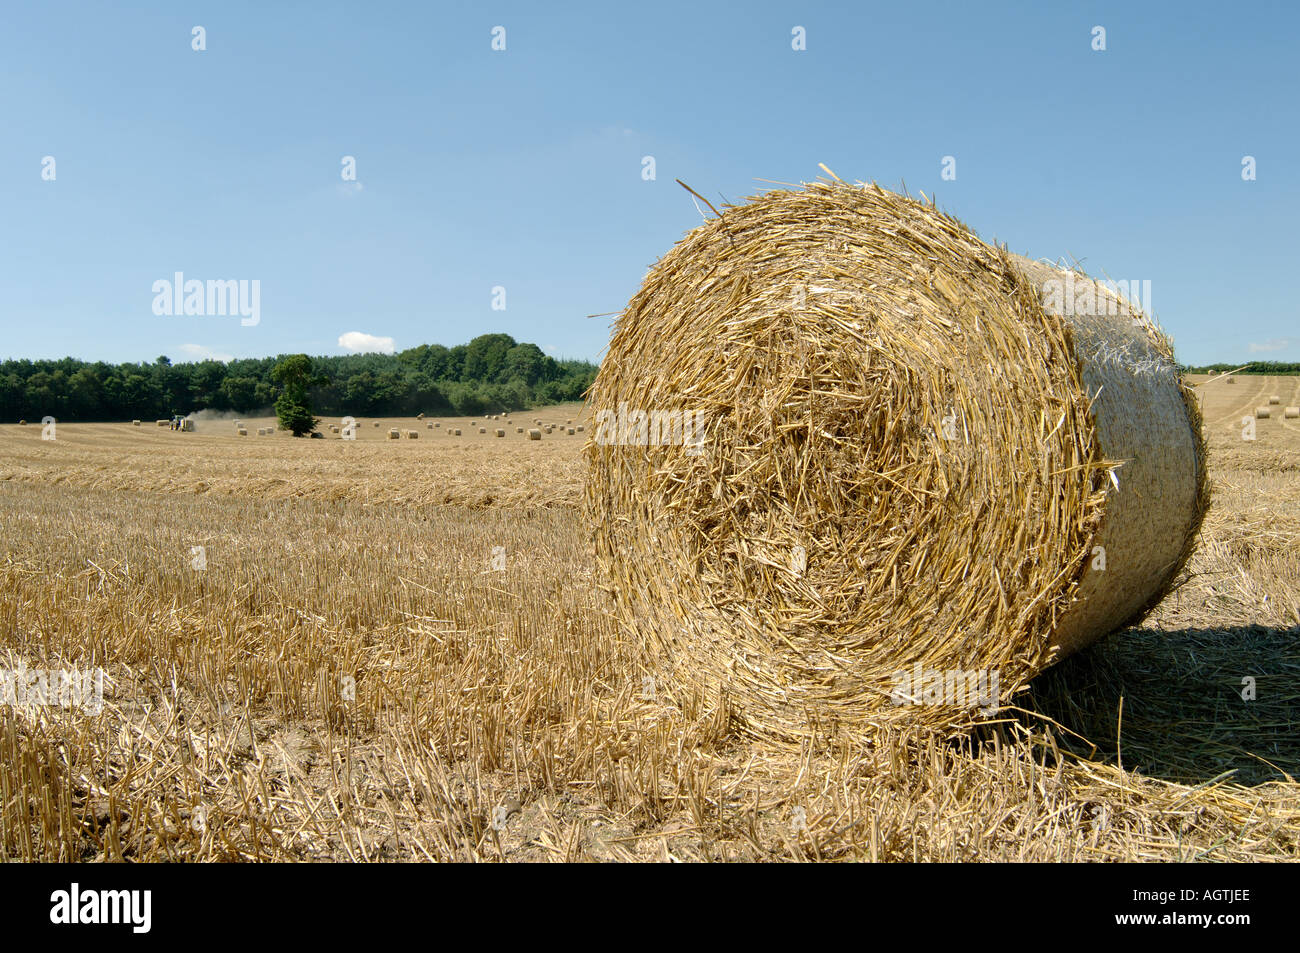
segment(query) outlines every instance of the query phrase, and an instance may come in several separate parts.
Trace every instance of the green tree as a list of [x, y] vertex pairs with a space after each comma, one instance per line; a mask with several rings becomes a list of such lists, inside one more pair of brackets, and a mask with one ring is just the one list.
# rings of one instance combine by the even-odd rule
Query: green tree
[[325, 383], [325, 379], [315, 375], [312, 360], [305, 354], [287, 356], [277, 363], [272, 371], [272, 378], [281, 388], [281, 392], [275, 403], [275, 408], [280, 424], [292, 432], [296, 438], [314, 430], [320, 420], [313, 415], [308, 389]]

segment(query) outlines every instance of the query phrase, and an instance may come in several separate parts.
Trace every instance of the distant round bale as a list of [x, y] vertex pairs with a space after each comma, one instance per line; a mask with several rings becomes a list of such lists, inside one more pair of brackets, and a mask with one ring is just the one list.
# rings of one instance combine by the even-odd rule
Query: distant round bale
[[325, 439], [324, 433], [317, 431], [312, 431], [310, 434], [310, 439]]
[[418, 439], [419, 435], [418, 430], [412, 429], [405, 432], [408, 439]]
[[714, 712], [744, 734], [787, 742], [873, 735], [897, 720], [955, 732], [995, 710], [1054, 661], [1146, 616], [1160, 601], [1191, 556], [1209, 497], [1200, 414], [1194, 393], [1180, 376], [1170, 343], [1146, 315], [1101, 282], [995, 248], [928, 202], [839, 180], [767, 192], [703, 222], [658, 260], [619, 317], [589, 397], [595, 437], [586, 442], [585, 508], [613, 617], [634, 636], [692, 719]]
[[[169, 426], [170, 420], [161, 419], [156, 421], [156, 425], [159, 427], [165, 427]], [[25, 421], [21, 422], [25, 424]]]
[[460, 428], [456, 428], [452, 431], [452, 435], [456, 436], [460, 436], [462, 432]]
[[248, 436], [248, 430], [242, 427], [237, 430], [237, 435], [242, 436]]
[[524, 433], [524, 428], [522, 427], [518, 427], [518, 425], [514, 431], [518, 434]]
[[583, 425], [578, 425], [576, 428], [577, 432], [582, 433], [585, 429]]
[[540, 440], [542, 436], [541, 430], [535, 429], [529, 429], [527, 435], [529, 440]]
[[1271, 414], [1269, 407], [1265, 406], [1256, 407], [1255, 416], [1258, 419], [1269, 419]]
[[376, 429], [380, 427], [380, 423], [379, 421], [375, 421], [374, 420], [373, 425]]
[[478, 431], [480, 434], [484, 434], [487, 432], [485, 427], [480, 427], [479, 426]]
[[506, 435], [506, 431], [499, 428], [495, 430], [495, 436], [499, 438], [499, 437], [503, 437]]
[[1231, 376], [1226, 378], [1225, 383], [1230, 384], [1235, 383], [1235, 378]]
[[1276, 395], [1269, 396], [1268, 403], [1270, 405], [1280, 405], [1282, 402], [1280, 396]]
[[132, 425], [136, 427], [140, 427], [141, 425], [141, 420], [137, 419], [132, 420]]
[[388, 439], [400, 439], [400, 434], [399, 430], [395, 428], [388, 429]]
[[416, 419], [421, 420], [425, 419], [424, 418], [425, 416], [422, 412], [418, 414], [417, 415]]
[[1294, 406], [1284, 408], [1284, 418], [1296, 418], [1300, 417], [1300, 407]]

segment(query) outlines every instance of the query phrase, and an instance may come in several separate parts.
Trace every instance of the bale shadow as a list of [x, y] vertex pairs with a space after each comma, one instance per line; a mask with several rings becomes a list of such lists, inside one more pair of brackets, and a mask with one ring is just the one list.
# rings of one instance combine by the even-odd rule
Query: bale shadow
[[1109, 761], [1146, 776], [1194, 785], [1231, 773], [1232, 782], [1249, 786], [1300, 777], [1300, 626], [1282, 629], [1259, 626], [1124, 630], [1049, 669], [1031, 682], [1028, 693], [1015, 701], [1020, 707], [1043, 714], [1090, 742], [1054, 729], [1058, 744], [1087, 759]]

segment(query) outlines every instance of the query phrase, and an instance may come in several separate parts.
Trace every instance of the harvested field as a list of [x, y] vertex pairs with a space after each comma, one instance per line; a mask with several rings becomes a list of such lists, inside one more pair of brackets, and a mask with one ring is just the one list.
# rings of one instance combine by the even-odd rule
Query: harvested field
[[[1211, 860], [1300, 859], [1300, 691], [1300, 424], [1277, 416], [1255, 422], [1255, 440], [1242, 439], [1242, 420], [1271, 393], [1300, 404], [1300, 379], [1238, 377], [1208, 385], [1201, 396], [1213, 497], [1198, 549], [1177, 588], [1140, 627], [1119, 633], [1046, 671], [996, 719], [955, 744], [903, 730], [865, 747], [832, 725], [794, 751], [774, 749], [737, 731], [728, 717], [674, 707], [637, 645], [611, 619], [580, 517], [582, 441], [466, 436], [389, 444], [382, 430], [358, 429], [358, 439], [240, 441], [227, 426], [186, 435], [115, 424], [59, 424], [57, 441], [41, 441], [39, 429], [0, 425], [0, 667], [104, 666], [105, 712], [0, 710], [0, 826], [0, 859], [419, 860]], [[191, 568], [194, 546], [205, 549], [206, 569]], [[545, 408], [548, 417], [581, 419], [575, 410]], [[492, 569], [495, 548], [506, 553], [506, 570]], [[1254, 679], [1254, 700], [1242, 699], [1244, 678]]]

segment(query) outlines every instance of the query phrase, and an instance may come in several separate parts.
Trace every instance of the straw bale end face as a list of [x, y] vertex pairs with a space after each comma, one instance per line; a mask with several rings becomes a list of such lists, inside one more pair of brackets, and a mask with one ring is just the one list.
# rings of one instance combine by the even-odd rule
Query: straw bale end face
[[[985, 244], [955, 219], [902, 195], [835, 182], [760, 195], [695, 229], [656, 264], [619, 319], [588, 402], [594, 415], [585, 503], [617, 615], [672, 672], [677, 697], [728, 705], [751, 733], [789, 740], [830, 725], [865, 727], [899, 717], [944, 726], [967, 725], [1060, 656], [1139, 616], [1154, 604], [1188, 556], [1205, 503], [1203, 455], [1196, 404], [1177, 376], [1167, 342], [1141, 313], [1064, 315], [1044, 306], [1044, 281], [1066, 278]], [[997, 674], [993, 704], [927, 702], [912, 676], [932, 672]], [[1101, 380], [1118, 392], [1114, 399], [1096, 398]]]

